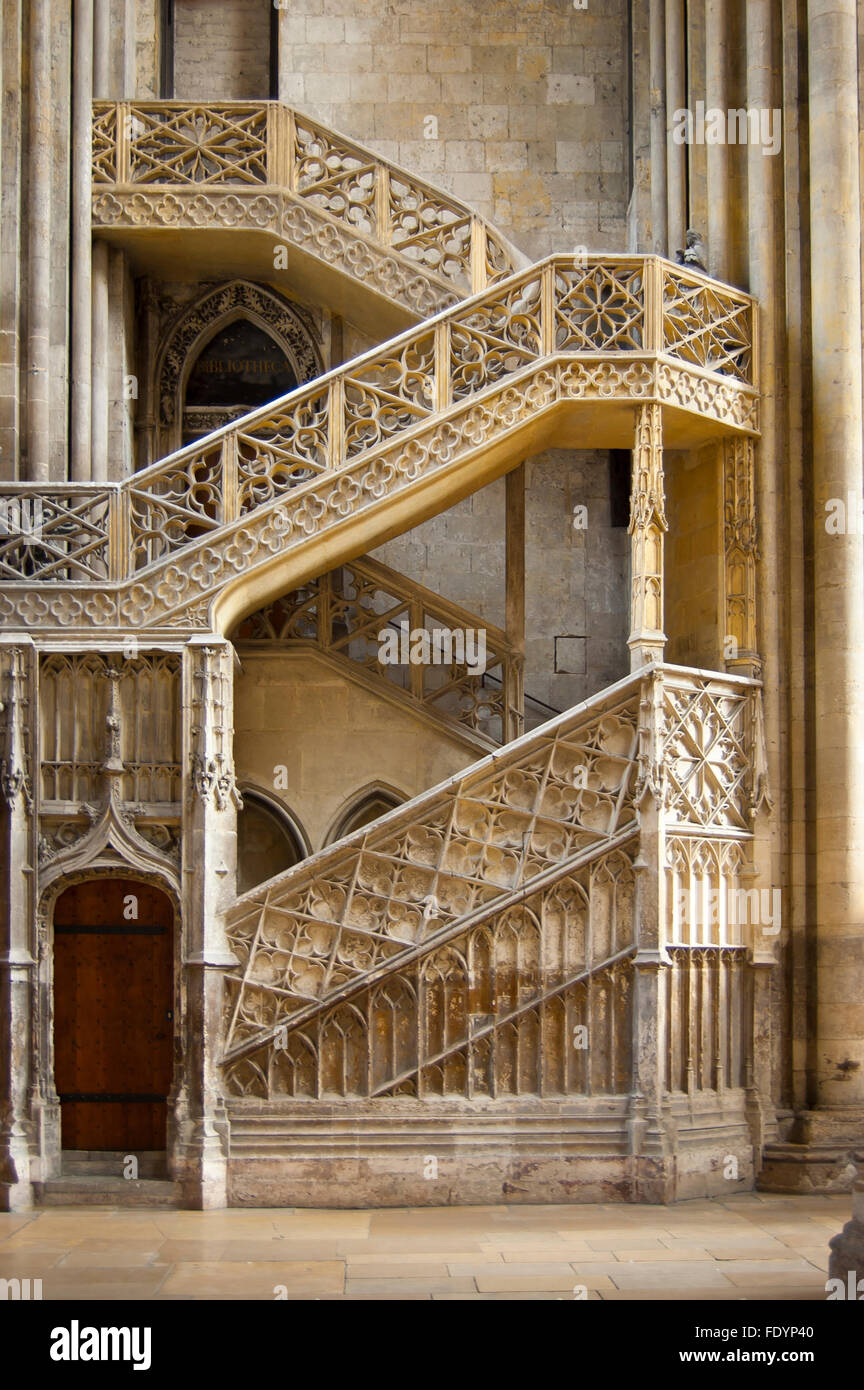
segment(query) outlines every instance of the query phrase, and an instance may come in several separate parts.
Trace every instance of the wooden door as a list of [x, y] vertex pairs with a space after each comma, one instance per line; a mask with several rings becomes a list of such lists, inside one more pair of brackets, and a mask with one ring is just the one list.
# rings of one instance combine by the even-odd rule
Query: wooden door
[[173, 906], [167, 895], [155, 887], [131, 880], [104, 877], [75, 885], [59, 896], [54, 913], [54, 1012], [55, 1082], [61, 1103], [63, 1149], [124, 1151], [166, 1149], [167, 1098], [172, 1079], [173, 1031]]

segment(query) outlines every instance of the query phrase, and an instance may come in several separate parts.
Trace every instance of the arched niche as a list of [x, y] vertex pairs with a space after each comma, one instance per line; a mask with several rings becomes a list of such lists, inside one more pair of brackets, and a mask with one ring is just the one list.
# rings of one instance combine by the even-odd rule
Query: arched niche
[[325, 844], [331, 844], [351, 834], [404, 803], [405, 797], [382, 783], [376, 783], [355, 794], [339, 811], [325, 840]]
[[237, 895], [250, 891], [262, 882], [284, 872], [308, 856], [310, 852], [307, 836], [286, 809], [258, 791], [243, 788], [243, 805], [237, 816]]
[[158, 458], [321, 375], [324, 367], [310, 316], [271, 289], [241, 279], [209, 289], [179, 315], [170, 328], [157, 359], [155, 393], [157, 408], [156, 450]]

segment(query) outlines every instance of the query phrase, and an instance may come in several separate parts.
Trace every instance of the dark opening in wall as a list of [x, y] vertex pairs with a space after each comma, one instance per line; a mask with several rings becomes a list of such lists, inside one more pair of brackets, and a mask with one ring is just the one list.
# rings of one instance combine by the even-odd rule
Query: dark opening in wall
[[159, 33], [159, 91], [161, 100], [171, 100], [174, 94], [174, 0], [160, 0]]
[[611, 527], [629, 527], [630, 511], [631, 468], [631, 453], [627, 450], [610, 450], [609, 463], [610, 523]]

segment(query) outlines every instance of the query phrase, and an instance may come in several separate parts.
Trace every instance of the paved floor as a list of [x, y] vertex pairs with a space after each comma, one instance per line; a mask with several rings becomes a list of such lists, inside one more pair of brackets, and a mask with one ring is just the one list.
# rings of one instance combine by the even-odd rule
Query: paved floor
[[671, 1206], [513, 1206], [366, 1210], [244, 1209], [210, 1212], [57, 1207], [18, 1215], [0, 1215], [0, 1279], [41, 1278], [43, 1299], [103, 1300], [324, 1299], [570, 1300], [578, 1288], [591, 1300], [767, 1299], [824, 1300], [829, 1238], [849, 1219], [851, 1197], [783, 1197], [747, 1194], [724, 1200], [698, 1200]]

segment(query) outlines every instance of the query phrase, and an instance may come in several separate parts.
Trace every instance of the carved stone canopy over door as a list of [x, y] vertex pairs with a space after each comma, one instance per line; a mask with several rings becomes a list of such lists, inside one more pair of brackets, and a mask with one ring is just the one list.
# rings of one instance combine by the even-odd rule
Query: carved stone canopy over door
[[304, 310], [268, 288], [241, 279], [209, 288], [191, 305], [186, 307], [171, 325], [158, 358], [156, 388], [158, 407], [157, 456], [174, 450], [321, 375], [323, 366], [312, 319]]

